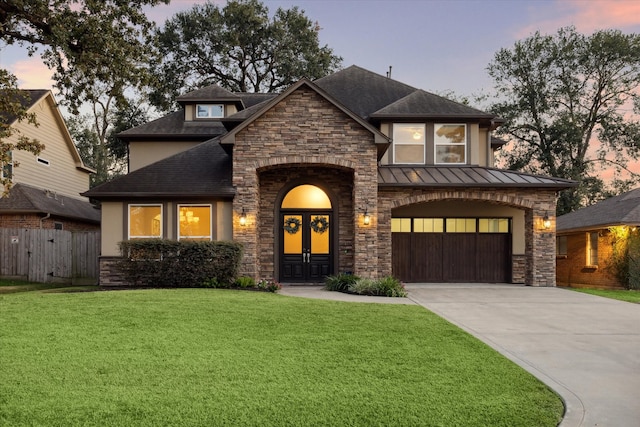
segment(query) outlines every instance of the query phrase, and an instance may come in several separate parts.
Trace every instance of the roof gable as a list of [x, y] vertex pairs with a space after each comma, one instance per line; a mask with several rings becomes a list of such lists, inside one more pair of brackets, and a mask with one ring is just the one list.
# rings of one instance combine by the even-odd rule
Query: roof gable
[[235, 135], [259, 118], [285, 98], [295, 91], [303, 87], [309, 88], [314, 91], [359, 124], [374, 134], [374, 139], [376, 144], [389, 144], [389, 138], [384, 135], [375, 127], [347, 108], [331, 95], [307, 79], [304, 78], [299, 81], [288, 88], [282, 93], [268, 102], [259, 105], [262, 106], [252, 115], [220, 139], [220, 143], [224, 145], [231, 145], [235, 143]]

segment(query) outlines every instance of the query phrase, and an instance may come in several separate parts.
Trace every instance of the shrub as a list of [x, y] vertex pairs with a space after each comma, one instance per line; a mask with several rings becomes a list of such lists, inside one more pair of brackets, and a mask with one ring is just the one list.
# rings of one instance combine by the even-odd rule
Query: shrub
[[345, 292], [349, 291], [349, 287], [355, 283], [359, 278], [351, 274], [341, 273], [337, 275], [327, 276], [325, 279], [325, 284], [324, 289], [331, 291]]
[[407, 293], [403, 284], [398, 279], [388, 276], [378, 280], [368, 279], [359, 279], [349, 287], [348, 291], [356, 294], [363, 295], [397, 297], [406, 297]]
[[236, 278], [234, 285], [239, 288], [254, 288], [256, 287], [256, 283], [254, 279], [250, 277], [245, 276], [241, 276], [241, 277]]
[[219, 242], [177, 241], [158, 239], [142, 239], [119, 242], [122, 258], [118, 265], [128, 283], [137, 286], [186, 287], [202, 286], [211, 287], [230, 287], [234, 282], [239, 266], [242, 254], [242, 247], [239, 243], [231, 242]]
[[261, 279], [256, 285], [258, 289], [264, 290], [270, 292], [276, 292], [282, 288], [281, 284], [274, 280]]

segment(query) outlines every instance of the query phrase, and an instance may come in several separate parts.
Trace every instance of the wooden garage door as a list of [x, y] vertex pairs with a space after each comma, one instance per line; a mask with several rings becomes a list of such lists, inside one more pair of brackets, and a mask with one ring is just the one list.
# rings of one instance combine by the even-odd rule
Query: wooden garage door
[[404, 228], [396, 226], [392, 236], [392, 245], [393, 275], [404, 282], [497, 282], [505, 283], [511, 281], [511, 236], [510, 227], [486, 227], [487, 219], [474, 219], [464, 219], [470, 224], [471, 220], [475, 222], [471, 232], [447, 231], [447, 219], [442, 220], [443, 228], [427, 232], [421, 227], [416, 227], [414, 219], [405, 219]]

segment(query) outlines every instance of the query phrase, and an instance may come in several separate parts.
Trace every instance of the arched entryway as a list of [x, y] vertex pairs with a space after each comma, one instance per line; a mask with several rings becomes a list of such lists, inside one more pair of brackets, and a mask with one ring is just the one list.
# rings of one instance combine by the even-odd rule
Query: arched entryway
[[301, 184], [290, 189], [283, 197], [279, 207], [279, 272], [279, 280], [283, 282], [320, 282], [328, 275], [333, 274], [334, 268], [333, 252], [335, 228], [334, 223], [334, 211], [332, 203], [326, 192], [319, 187], [311, 184]]

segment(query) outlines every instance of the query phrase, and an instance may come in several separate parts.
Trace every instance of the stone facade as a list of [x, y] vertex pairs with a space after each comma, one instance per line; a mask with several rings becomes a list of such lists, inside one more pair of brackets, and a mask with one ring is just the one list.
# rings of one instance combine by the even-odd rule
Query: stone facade
[[[361, 277], [376, 277], [378, 272], [370, 267], [377, 265], [378, 234], [374, 223], [368, 226], [363, 225], [362, 214], [366, 208], [375, 218], [377, 193], [377, 149], [372, 131], [365, 128], [315, 91], [302, 86], [290, 94], [263, 115], [236, 134], [234, 147], [233, 184], [238, 191], [234, 200], [234, 239], [244, 244], [244, 257], [241, 268], [241, 274], [259, 278], [275, 277], [277, 269], [274, 226], [276, 208], [276, 197], [289, 182], [323, 183], [337, 198], [339, 204], [336, 208], [339, 213], [340, 254], [335, 267], [339, 272], [349, 269]], [[247, 220], [245, 227], [240, 225], [239, 218], [244, 210]]]

